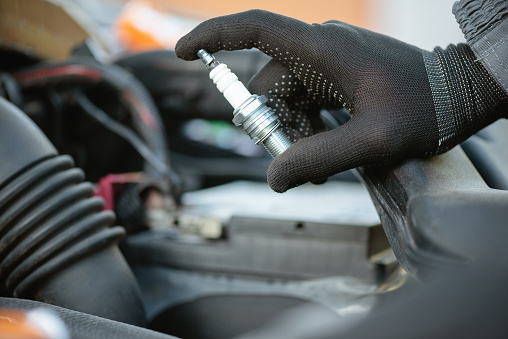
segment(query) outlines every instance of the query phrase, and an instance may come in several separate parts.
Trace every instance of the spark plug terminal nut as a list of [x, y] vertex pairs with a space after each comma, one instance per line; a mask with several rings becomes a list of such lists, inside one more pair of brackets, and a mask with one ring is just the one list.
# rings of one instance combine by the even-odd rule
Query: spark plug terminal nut
[[260, 106], [265, 105], [269, 100], [264, 96], [251, 95], [248, 100], [245, 101], [241, 106], [234, 110], [233, 114], [233, 118], [232, 122], [237, 126], [242, 126], [243, 122], [247, 120], [251, 114], [257, 110]]
[[284, 152], [291, 144], [290, 140], [280, 127], [281, 123], [273, 109], [266, 105], [268, 101], [265, 96], [259, 96], [255, 94], [251, 94], [226, 65], [219, 62], [209, 53], [202, 49], [197, 54], [210, 71], [210, 77], [219, 90], [234, 108], [233, 117], [233, 123], [237, 126], [242, 126], [251, 139], [257, 140], [256, 144], [262, 143], [271, 155], [275, 157]]

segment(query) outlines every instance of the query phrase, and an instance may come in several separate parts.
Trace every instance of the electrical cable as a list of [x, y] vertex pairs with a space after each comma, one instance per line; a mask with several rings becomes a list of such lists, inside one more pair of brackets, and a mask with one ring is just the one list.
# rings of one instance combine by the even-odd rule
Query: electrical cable
[[[120, 102], [131, 115], [134, 127], [144, 141], [146, 147], [151, 151], [152, 155], [147, 157], [153, 159], [147, 162], [148, 168], [145, 169], [149, 176], [161, 176], [169, 180], [175, 187], [180, 187], [182, 181], [177, 174], [171, 170], [161, 171], [164, 167], [169, 168], [169, 158], [165, 133], [162, 120], [154, 102], [145, 88], [134, 76], [124, 69], [116, 65], [103, 65], [90, 58], [78, 57], [63, 62], [49, 63], [43, 63], [18, 72], [13, 75], [23, 89], [30, 89], [50, 86], [57, 87], [64, 85], [80, 85], [84, 86], [102, 83], [107, 85], [118, 93]], [[153, 161], [154, 157], [158, 161]], [[166, 166], [160, 166], [161, 163]], [[145, 155], [147, 152], [142, 151]]]
[[18, 107], [21, 107], [23, 100], [23, 96], [19, 85], [16, 81], [10, 74], [6, 73], [0, 73], [0, 95], [8, 100]]
[[167, 165], [160, 161], [148, 147], [144, 141], [133, 131], [112, 118], [100, 108], [93, 104], [87, 96], [80, 91], [74, 91], [74, 97], [76, 102], [83, 110], [86, 114], [107, 129], [112, 132], [121, 137], [126, 141], [154, 168], [162, 174], [169, 177], [171, 181], [177, 180], [177, 174], [172, 171]]

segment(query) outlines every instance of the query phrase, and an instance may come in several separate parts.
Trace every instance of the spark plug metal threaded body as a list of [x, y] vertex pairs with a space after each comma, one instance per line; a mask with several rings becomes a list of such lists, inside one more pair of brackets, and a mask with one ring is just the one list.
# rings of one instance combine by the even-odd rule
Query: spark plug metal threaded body
[[226, 65], [216, 61], [214, 57], [202, 48], [197, 54], [210, 71], [210, 77], [219, 90], [234, 108], [233, 117], [233, 123], [237, 126], [242, 126], [251, 139], [257, 140], [256, 144], [262, 143], [269, 153], [274, 157], [276, 157], [285, 151], [291, 144], [290, 140], [280, 127], [281, 123], [273, 109], [266, 105], [268, 99], [264, 96], [259, 96], [255, 94], [251, 94]]

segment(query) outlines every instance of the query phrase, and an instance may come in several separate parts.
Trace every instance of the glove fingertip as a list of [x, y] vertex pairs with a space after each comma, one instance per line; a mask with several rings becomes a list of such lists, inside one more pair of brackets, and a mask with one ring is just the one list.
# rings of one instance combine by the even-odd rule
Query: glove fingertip
[[[272, 190], [278, 193], [283, 193], [290, 189], [297, 187], [309, 181], [309, 179], [302, 176], [299, 170], [300, 168], [299, 164], [302, 160], [298, 157], [296, 157], [288, 150], [273, 160], [268, 169], [267, 174], [267, 180]], [[297, 147], [297, 142], [290, 147]]]
[[286, 185], [280, 182], [276, 179], [274, 180], [268, 180], [268, 183], [270, 187], [274, 192], [279, 193], [283, 193], [290, 189], [290, 188], [294, 188], [293, 187]]
[[311, 183], [316, 185], [320, 185], [326, 183], [328, 179], [329, 178], [319, 178], [321, 179], [312, 180]]
[[188, 34], [180, 38], [177, 42], [175, 46], [175, 53], [178, 58], [188, 61], [190, 61], [198, 59], [197, 52], [200, 48], [199, 49], [193, 41], [192, 37], [189, 32]]
[[284, 168], [285, 167], [280, 165], [276, 158], [270, 165], [267, 172], [267, 181], [272, 190], [278, 193], [283, 193], [294, 186], [291, 185], [290, 180], [291, 177]]
[[[175, 53], [178, 58], [188, 61], [193, 60], [191, 55], [194, 53], [189, 52], [189, 48], [186, 48], [185, 44], [186, 44], [185, 40], [189, 40], [184, 38], [186, 38], [185, 36], [179, 39], [175, 46]], [[197, 58], [197, 54], [194, 54], [196, 58]]]
[[[268, 173], [267, 178], [268, 183], [272, 190], [278, 193], [283, 193], [293, 188], [297, 187], [301, 185], [293, 181], [289, 176], [285, 176], [282, 171], [274, 170], [270, 171], [270, 168]], [[327, 182], [328, 178], [319, 178], [321, 179], [312, 180], [311, 183], [315, 185], [319, 185], [323, 184]]]

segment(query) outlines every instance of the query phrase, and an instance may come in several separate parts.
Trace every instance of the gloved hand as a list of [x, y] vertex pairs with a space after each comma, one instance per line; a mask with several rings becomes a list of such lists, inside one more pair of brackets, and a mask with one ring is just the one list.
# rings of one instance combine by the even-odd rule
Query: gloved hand
[[[253, 79], [250, 87], [254, 93], [267, 95], [285, 126], [293, 128], [292, 137], [304, 136], [273, 161], [268, 171], [268, 181], [273, 190], [281, 192], [309, 181], [315, 181], [354, 167], [375, 164], [390, 164], [407, 157], [423, 157], [445, 152], [485, 126], [506, 115], [508, 98], [475, 57], [468, 46], [463, 44], [427, 52], [392, 38], [340, 22], [311, 25], [291, 18], [260, 10], [253, 10], [205, 21], [179, 40], [176, 47], [177, 56], [186, 60], [197, 59], [196, 52], [202, 48], [212, 53], [222, 50], [257, 48], [273, 58]], [[317, 126], [316, 118], [320, 108], [337, 108], [343, 106], [350, 110], [352, 117], [346, 124], [334, 130], [312, 134]]]

